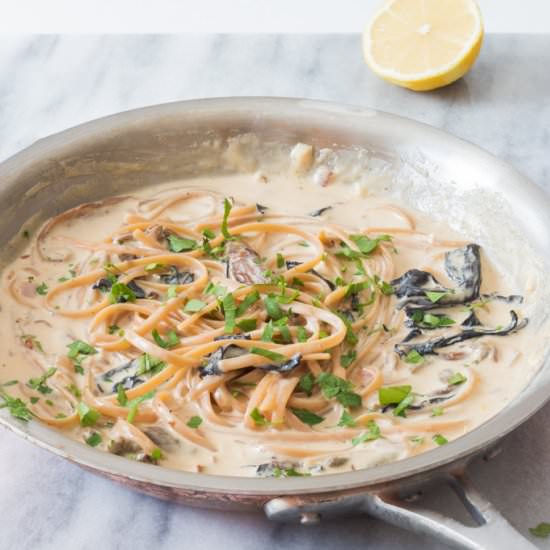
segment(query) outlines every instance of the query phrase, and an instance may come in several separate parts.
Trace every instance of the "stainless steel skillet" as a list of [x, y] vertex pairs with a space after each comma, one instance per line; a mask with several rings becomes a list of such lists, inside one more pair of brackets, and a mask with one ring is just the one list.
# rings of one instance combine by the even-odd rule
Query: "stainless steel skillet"
[[[217, 169], [216, 158], [196, 154], [205, 146], [215, 152], [217, 142], [237, 134], [253, 132], [259, 139], [291, 144], [301, 140], [319, 146], [363, 147], [376, 150], [390, 158], [422, 158], [423, 164], [435, 167], [441, 179], [466, 188], [474, 186], [502, 195], [515, 206], [512, 223], [544, 258], [550, 258], [550, 200], [545, 193], [507, 165], [478, 148], [431, 127], [413, 121], [370, 110], [329, 103], [296, 99], [254, 98], [231, 98], [180, 102], [131, 111], [94, 121], [43, 139], [0, 165], [0, 243], [7, 254], [17, 251], [18, 235], [29, 219], [39, 221], [77, 204], [125, 191], [135, 186], [188, 177], [194, 173]], [[529, 386], [502, 412], [478, 428], [444, 447], [406, 460], [362, 471], [308, 478], [270, 479], [236, 478], [179, 472], [134, 462], [94, 450], [37, 423], [23, 425], [0, 411], [0, 422], [23, 437], [89, 469], [135, 489], [162, 498], [197, 506], [244, 510], [262, 507], [270, 519], [310, 524], [339, 514], [366, 513], [408, 529], [429, 533], [457, 548], [480, 549], [531, 548], [531, 544], [512, 528], [495, 508], [470, 486], [463, 473], [469, 459], [490, 449], [499, 439], [530, 417], [550, 396], [550, 362], [546, 359]], [[470, 528], [403, 500], [425, 483], [448, 482], [457, 492], [480, 527]]]

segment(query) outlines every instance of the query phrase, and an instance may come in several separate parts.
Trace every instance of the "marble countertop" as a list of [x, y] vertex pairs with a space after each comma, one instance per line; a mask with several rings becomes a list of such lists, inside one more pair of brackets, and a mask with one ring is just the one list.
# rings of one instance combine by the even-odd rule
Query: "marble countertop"
[[[550, 189], [550, 104], [548, 100], [550, 35], [488, 35], [478, 62], [467, 78], [439, 91], [417, 94], [386, 84], [373, 76], [362, 62], [358, 35], [150, 35], [146, 36], [39, 36], [0, 37], [0, 161], [43, 136], [92, 118], [140, 106], [188, 98], [237, 95], [301, 96], [363, 105], [407, 116], [437, 126], [475, 143], [506, 160], [543, 187]], [[311, 528], [272, 524], [259, 514], [237, 514], [198, 510], [157, 501], [111, 484], [0, 429], [0, 547], [21, 550], [97, 549], [166, 550], [176, 548], [265, 549], [275, 547], [293, 550], [312, 548], [381, 549], [437, 549], [442, 545], [365, 517], [342, 519]], [[470, 468], [473, 480], [520, 531], [550, 518], [550, 479], [546, 457], [550, 456], [550, 423], [546, 421], [549, 405], [502, 442], [503, 452], [489, 462], [479, 460]], [[426, 495], [426, 505], [448, 513], [462, 514], [456, 498], [443, 488]], [[534, 540], [542, 548], [548, 548], [548, 541]]]

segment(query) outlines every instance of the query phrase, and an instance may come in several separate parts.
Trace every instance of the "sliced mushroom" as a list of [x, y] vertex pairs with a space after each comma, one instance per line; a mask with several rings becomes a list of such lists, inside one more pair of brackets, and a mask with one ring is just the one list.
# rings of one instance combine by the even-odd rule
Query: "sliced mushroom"
[[263, 274], [263, 270], [261, 266], [261, 258], [252, 248], [240, 241], [233, 240], [226, 243], [226, 276], [231, 279], [239, 283], [249, 285], [266, 283], [267, 279]]

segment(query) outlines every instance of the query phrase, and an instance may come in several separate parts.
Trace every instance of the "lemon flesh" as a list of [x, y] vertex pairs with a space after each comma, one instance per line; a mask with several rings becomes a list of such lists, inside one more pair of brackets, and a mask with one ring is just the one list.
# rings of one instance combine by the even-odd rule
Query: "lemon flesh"
[[479, 53], [483, 38], [483, 27], [479, 9], [474, 0], [392, 0], [376, 13], [365, 30], [363, 37], [364, 54], [366, 62], [374, 72], [387, 81], [417, 91], [427, 91], [447, 85], [462, 77], [473, 65]]

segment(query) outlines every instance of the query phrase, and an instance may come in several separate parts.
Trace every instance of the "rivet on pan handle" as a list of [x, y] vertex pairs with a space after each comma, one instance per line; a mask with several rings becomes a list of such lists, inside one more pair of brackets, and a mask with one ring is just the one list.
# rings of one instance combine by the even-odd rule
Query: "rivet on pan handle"
[[537, 548], [511, 526], [492, 504], [475, 489], [463, 473], [448, 475], [445, 479], [457, 494], [478, 526], [470, 527], [440, 513], [425, 509], [410, 501], [406, 501], [395, 495], [366, 493], [319, 501], [311, 501], [303, 500], [298, 497], [279, 498], [269, 501], [265, 506], [266, 515], [274, 521], [297, 522], [307, 525], [317, 524], [323, 517], [331, 518], [361, 511], [384, 521], [414, 532], [428, 534], [454, 548], [465, 550], [527, 550]]

